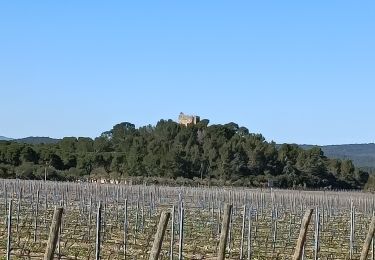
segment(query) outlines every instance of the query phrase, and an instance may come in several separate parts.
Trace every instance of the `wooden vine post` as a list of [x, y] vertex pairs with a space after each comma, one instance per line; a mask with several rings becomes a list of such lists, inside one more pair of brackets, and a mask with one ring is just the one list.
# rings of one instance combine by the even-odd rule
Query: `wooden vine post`
[[57, 242], [58, 240], [59, 233], [62, 217], [63, 211], [63, 207], [58, 207], [60, 208], [55, 208], [55, 209], [52, 222], [50, 227], [50, 231], [49, 238], [47, 244], [46, 250], [44, 256], [44, 260], [53, 260]]
[[150, 253], [149, 260], [157, 260], [161, 251], [162, 243], [164, 236], [168, 223], [171, 214], [172, 213], [163, 211], [161, 215], [157, 230], [151, 251]]
[[224, 260], [225, 258], [225, 254], [228, 236], [229, 230], [230, 220], [233, 206], [228, 204], [225, 204], [224, 207], [224, 214], [222, 222], [222, 226], [221, 231], [219, 245], [218, 260]]
[[300, 232], [299, 237], [297, 241], [297, 246], [296, 244], [295, 252], [292, 259], [295, 260], [300, 260], [302, 256], [304, 244], [305, 244], [307, 231], [308, 230], [308, 226], [310, 222], [313, 211], [313, 209], [310, 209], [306, 210], [304, 217], [303, 216]]
[[374, 236], [375, 230], [375, 216], [373, 216], [372, 219], [368, 232], [368, 233], [365, 240], [362, 250], [360, 258], [360, 260], [366, 260], [372, 240]]

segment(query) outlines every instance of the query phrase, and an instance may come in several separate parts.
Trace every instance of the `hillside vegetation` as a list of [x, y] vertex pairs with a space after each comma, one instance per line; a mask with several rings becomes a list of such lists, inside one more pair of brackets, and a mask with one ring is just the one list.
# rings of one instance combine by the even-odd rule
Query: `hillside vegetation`
[[15, 139], [2, 136], [0, 136], [0, 141], [10, 141], [22, 143], [29, 144], [47, 144], [56, 143], [60, 141], [60, 139], [51, 138], [49, 137], [33, 137], [33, 136], [22, 138]]
[[[319, 146], [327, 157], [332, 158], [349, 159], [353, 161], [354, 165], [358, 167], [370, 169], [375, 168], [375, 143], [370, 143], [368, 144], [357, 144], [335, 145]], [[315, 146], [309, 145], [301, 145], [302, 148], [306, 149], [310, 149]]]
[[59, 142], [60, 141], [62, 140], [48, 137], [25, 137], [27, 138], [22, 138], [11, 140], [13, 141], [21, 143], [30, 144], [54, 144]]
[[285, 144], [278, 147], [274, 142], [266, 142], [262, 135], [250, 133], [247, 128], [231, 123], [220, 125], [208, 125], [209, 120], [203, 120], [196, 125], [182, 126], [171, 120], [160, 120], [155, 127], [150, 125], [138, 128], [127, 122], [118, 124], [95, 139], [67, 137], [56, 143], [44, 144], [29, 144], [6, 141], [0, 142], [0, 175], [4, 178], [15, 178], [40, 179], [44, 177], [44, 169], [47, 168], [48, 179], [72, 180], [85, 178], [130, 179], [162, 181], [169, 182], [220, 185], [240, 185], [258, 187], [266, 186], [270, 179], [277, 187], [340, 188], [362, 189], [368, 180], [368, 173], [355, 167], [350, 159], [328, 159], [319, 147], [306, 150], [296, 145]]

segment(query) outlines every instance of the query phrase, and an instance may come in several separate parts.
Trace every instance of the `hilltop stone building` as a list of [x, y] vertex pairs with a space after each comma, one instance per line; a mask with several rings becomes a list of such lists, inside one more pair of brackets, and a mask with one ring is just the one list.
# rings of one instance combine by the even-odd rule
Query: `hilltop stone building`
[[181, 112], [178, 118], [178, 123], [186, 126], [190, 124], [196, 125], [194, 124], [196, 124], [200, 121], [200, 117], [199, 116], [191, 115], [185, 115], [185, 114]]

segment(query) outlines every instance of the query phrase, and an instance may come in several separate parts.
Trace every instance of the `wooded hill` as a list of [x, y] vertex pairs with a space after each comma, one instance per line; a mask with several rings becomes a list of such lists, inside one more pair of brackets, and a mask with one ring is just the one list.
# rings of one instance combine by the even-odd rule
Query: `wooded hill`
[[28, 137], [15, 139], [2, 136], [0, 136], [0, 141], [11, 141], [20, 143], [31, 144], [47, 144], [56, 143], [60, 141], [62, 140], [48, 137], [36, 137], [32, 136]]
[[296, 145], [283, 144], [279, 148], [274, 142], [267, 142], [261, 134], [250, 133], [248, 129], [233, 123], [221, 125], [209, 125], [209, 120], [203, 120], [195, 125], [183, 126], [171, 120], [161, 120], [154, 126], [149, 125], [138, 128], [128, 122], [118, 124], [95, 139], [67, 137], [56, 143], [44, 144], [27, 144], [8, 141], [0, 141], [0, 175], [4, 178], [15, 178], [40, 179], [44, 177], [44, 169], [47, 164], [49, 179], [66, 180], [100, 177], [111, 179], [133, 179], [172, 183], [223, 185], [239, 185], [257, 187], [265, 187], [270, 179], [277, 187], [339, 188], [362, 189], [369, 179], [368, 173], [355, 167], [351, 160], [331, 159], [327, 158], [319, 147], [306, 150]]
[[[370, 143], [368, 144], [355, 144], [335, 145], [319, 146], [327, 157], [332, 158], [348, 159], [352, 160], [355, 166], [368, 169], [375, 168], [375, 143]], [[299, 145], [305, 149], [310, 149], [315, 146], [309, 145]]]

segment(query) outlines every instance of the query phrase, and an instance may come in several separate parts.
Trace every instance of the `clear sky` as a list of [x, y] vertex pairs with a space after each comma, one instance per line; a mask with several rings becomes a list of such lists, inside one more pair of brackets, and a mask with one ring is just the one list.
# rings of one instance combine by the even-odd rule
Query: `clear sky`
[[314, 1], [136, 1], [34, 1], [0, 1], [0, 134], [8, 137], [43, 136], [59, 137], [68, 136], [97, 136], [119, 122], [128, 121], [140, 126], [155, 123], [160, 119], [176, 119], [180, 111], [210, 119], [210, 123], [226, 123], [232, 121], [249, 128], [251, 132], [262, 133], [268, 141], [319, 144], [365, 143], [375, 141], [375, 1], [318, 0]]

